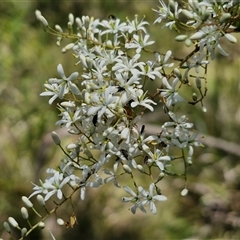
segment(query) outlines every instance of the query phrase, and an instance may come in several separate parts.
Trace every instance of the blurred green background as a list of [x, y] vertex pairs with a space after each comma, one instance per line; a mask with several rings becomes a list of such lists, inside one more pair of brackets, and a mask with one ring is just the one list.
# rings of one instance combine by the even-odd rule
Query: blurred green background
[[[208, 94], [204, 101], [208, 111], [204, 114], [199, 107], [188, 106], [185, 110], [200, 132], [214, 137], [205, 148], [197, 149], [193, 165], [189, 170], [188, 182], [189, 194], [185, 197], [181, 197], [180, 193], [184, 185], [183, 180], [168, 177], [164, 183], [163, 189], [169, 200], [158, 205], [158, 211], [156, 215], [138, 213], [134, 216], [126, 209], [130, 206], [121, 203], [120, 199], [122, 192], [109, 185], [97, 190], [89, 190], [86, 201], [82, 202], [77, 197], [75, 211], [79, 222], [71, 229], [56, 227], [54, 216], [47, 221], [48, 228], [52, 229], [58, 240], [73, 239], [170, 239], [240, 239], [240, 167], [239, 163], [240, 125], [240, 88], [239, 81], [240, 71], [239, 44], [233, 45], [223, 42], [224, 49], [230, 53], [230, 57], [226, 58], [220, 56], [210, 65], [208, 79]], [[31, 182], [37, 182], [39, 178], [44, 176], [45, 169], [50, 166], [55, 167], [61, 156], [61, 152], [53, 145], [48, 133], [56, 129], [55, 124], [58, 113], [54, 106], [48, 106], [48, 98], [43, 98], [38, 95], [44, 90], [43, 85], [48, 78], [56, 76], [56, 65], [61, 62], [69, 74], [73, 68], [74, 60], [71, 55], [63, 56], [60, 49], [55, 45], [56, 39], [43, 31], [40, 24], [36, 21], [34, 12], [38, 8], [46, 18], [51, 26], [55, 25], [66, 26], [70, 12], [76, 16], [89, 15], [99, 18], [105, 18], [112, 14], [124, 20], [127, 15], [132, 20], [137, 13], [141, 19], [144, 14], [147, 21], [153, 22], [155, 15], [150, 8], [156, 8], [158, 1], [87, 0], [85, 1], [38, 1], [0, 2], [0, 237], [7, 240], [12, 238], [2, 229], [2, 224], [9, 216], [13, 216], [19, 221], [20, 225], [24, 225], [20, 212], [22, 195], [28, 196], [31, 192], [32, 188]], [[155, 26], [150, 29], [152, 40], [156, 40], [159, 51], [163, 52], [171, 48], [176, 56], [180, 56], [188, 51], [182, 44], [174, 42], [175, 33], [159, 30], [159, 26]], [[51, 239], [48, 230], [41, 232], [36, 231], [27, 239]], [[68, 218], [71, 214], [71, 208], [66, 208], [58, 213]]]

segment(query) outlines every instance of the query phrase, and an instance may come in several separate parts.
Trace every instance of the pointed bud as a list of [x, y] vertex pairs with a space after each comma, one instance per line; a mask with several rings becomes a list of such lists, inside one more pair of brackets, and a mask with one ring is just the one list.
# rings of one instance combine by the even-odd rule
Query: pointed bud
[[126, 172], [130, 174], [132, 173], [132, 171], [130, 167], [128, 165], [124, 164], [123, 163], [123, 168], [125, 171]]
[[38, 20], [42, 23], [44, 27], [48, 27], [48, 23], [46, 19], [42, 16], [42, 15], [38, 17]]
[[41, 195], [37, 195], [37, 200], [40, 206], [45, 206], [45, 203], [44, 199]]
[[193, 93], [192, 96], [193, 101], [196, 102], [198, 97], [197, 98], [197, 94], [195, 93]]
[[42, 229], [45, 228], [45, 223], [43, 222], [39, 222], [38, 226]]
[[21, 212], [23, 219], [27, 220], [29, 217], [29, 215], [27, 209], [24, 207], [22, 207], [21, 210]]
[[28, 208], [32, 208], [33, 206], [32, 202], [25, 196], [22, 196], [22, 200], [24, 203]]
[[27, 228], [22, 228], [21, 231], [21, 236], [24, 237], [25, 237], [27, 232]]
[[71, 12], [68, 17], [69, 17], [69, 21], [73, 26], [74, 20], [74, 16]]
[[192, 157], [188, 157], [187, 159], [187, 163], [190, 167], [192, 164]]
[[35, 15], [37, 19], [38, 21], [40, 16], [41, 16], [41, 12], [38, 10], [35, 11]]
[[62, 28], [58, 25], [55, 25], [55, 28], [57, 31], [62, 33], [63, 32]]
[[9, 224], [7, 223], [9, 222], [4, 222], [3, 225], [5, 229], [8, 233], [11, 233], [11, 229]]
[[229, 13], [223, 13], [219, 21], [220, 21], [221, 24], [226, 22], [227, 20], [231, 18], [231, 14]]
[[187, 35], [179, 35], [175, 37], [175, 40], [179, 42], [185, 41], [187, 39]]
[[185, 41], [185, 46], [190, 47], [192, 44], [192, 42], [188, 37]]
[[158, 195], [162, 195], [161, 189], [158, 187], [156, 187], [156, 191]]
[[160, 181], [164, 178], [165, 174], [162, 172], [159, 174], [158, 181]]
[[199, 90], [200, 89], [202, 84], [201, 83], [201, 79], [198, 77], [197, 76], [195, 80], [196, 86]]
[[184, 188], [181, 192], [181, 196], [186, 196], [188, 192], [188, 189]]
[[137, 168], [138, 170], [143, 173], [145, 172], [143, 166], [139, 164], [138, 163]]
[[8, 220], [8, 221], [10, 224], [12, 226], [16, 228], [18, 227], [18, 223], [17, 222], [13, 217], [9, 217]]
[[207, 112], [207, 108], [204, 106], [202, 106], [202, 110], [203, 112]]
[[55, 131], [52, 131], [51, 136], [53, 140], [56, 145], [60, 145], [61, 143], [61, 141], [58, 135]]
[[198, 40], [204, 37], [205, 35], [205, 33], [201, 31], [194, 33], [193, 35], [188, 38], [191, 40]]
[[73, 43], [71, 43], [67, 45], [62, 49], [62, 53], [68, 52], [67, 51], [72, 49], [73, 48], [75, 44]]
[[63, 222], [65, 221], [60, 218], [57, 219], [57, 224], [61, 226], [64, 225], [65, 222]]
[[180, 70], [178, 68], [174, 68], [174, 72], [179, 79], [183, 78], [182, 77]]

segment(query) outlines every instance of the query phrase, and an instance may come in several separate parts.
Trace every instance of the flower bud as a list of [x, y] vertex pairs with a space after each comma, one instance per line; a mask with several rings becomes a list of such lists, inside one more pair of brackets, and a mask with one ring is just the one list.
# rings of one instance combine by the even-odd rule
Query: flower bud
[[17, 222], [13, 217], [9, 217], [8, 220], [8, 221], [10, 224], [11, 225], [16, 228], [18, 227], [18, 223]]
[[123, 168], [125, 171], [126, 172], [130, 174], [132, 173], [132, 171], [130, 167], [128, 165], [124, 164], [123, 163]]
[[24, 237], [25, 237], [27, 232], [27, 228], [22, 228], [21, 231], [21, 236]]
[[77, 17], [76, 20], [77, 26], [80, 28], [82, 28], [82, 23], [81, 19]]
[[156, 187], [156, 191], [158, 195], [162, 195], [161, 189], [158, 187]]
[[192, 157], [188, 157], [187, 159], [187, 163], [190, 167], [192, 164]]
[[79, 145], [75, 143], [71, 143], [67, 145], [66, 148], [67, 150], [71, 150], [75, 149], [79, 147]]
[[192, 42], [188, 37], [185, 41], [185, 45], [188, 47], [190, 47], [192, 44]]
[[163, 179], [165, 175], [162, 171], [159, 175], [158, 180], [159, 181]]
[[192, 96], [193, 101], [196, 102], [198, 97], [197, 98], [197, 94], [195, 93], [193, 93]]
[[32, 202], [25, 196], [22, 196], [22, 200], [24, 203], [28, 208], [32, 208], [33, 206]]
[[22, 207], [21, 209], [21, 213], [24, 220], [25, 218], [25, 220], [29, 218], [29, 215], [27, 209], [24, 207]]
[[68, 25], [68, 29], [70, 29], [71, 31], [72, 27], [72, 23], [70, 22], [68, 22], [67, 25]]
[[61, 141], [58, 135], [55, 131], [52, 131], [51, 136], [53, 140], [56, 145], [60, 145], [61, 143]]
[[56, 43], [56, 44], [59, 48], [61, 44], [61, 40], [58, 40]]
[[75, 44], [73, 43], [71, 43], [67, 45], [63, 48], [62, 49], [62, 53], [68, 52], [67, 51], [72, 49], [73, 48]]
[[181, 192], [181, 196], [186, 196], [188, 192], [188, 189], [184, 188]]
[[65, 102], [61, 102], [60, 105], [64, 107], [76, 107], [75, 102], [69, 101], [63, 101]]
[[182, 77], [180, 70], [178, 68], [174, 68], [174, 72], [179, 79], [183, 78]]
[[43, 196], [38, 194], [37, 196], [37, 200], [40, 206], [45, 206], [45, 202]]
[[207, 108], [204, 106], [202, 106], [202, 110], [203, 112], [207, 112]]
[[45, 228], [45, 223], [43, 222], [39, 222], [38, 226], [42, 229]]
[[87, 67], [91, 69], [93, 64], [93, 60], [89, 57], [86, 57], [86, 61]]
[[74, 16], [71, 12], [68, 17], [69, 17], [69, 21], [73, 26], [74, 20]]
[[231, 14], [229, 13], [223, 13], [219, 21], [221, 24], [226, 22], [227, 20], [231, 18]]
[[58, 25], [56, 23], [55, 28], [57, 31], [62, 33], [63, 32], [62, 28]]
[[185, 41], [187, 39], [187, 35], [179, 35], [175, 37], [175, 40], [179, 42]]
[[44, 27], [48, 27], [48, 23], [46, 19], [42, 16], [42, 15], [38, 17], [38, 20], [42, 23]]
[[9, 226], [8, 222], [4, 222], [3, 225], [5, 229], [9, 234], [11, 231], [10, 224]]
[[143, 166], [139, 164], [138, 163], [137, 168], [138, 170], [143, 173], [145, 172]]
[[188, 38], [191, 40], [198, 40], [204, 37], [205, 35], [205, 33], [201, 31], [199, 31], [193, 34], [193, 35]]
[[60, 218], [57, 219], [57, 224], [61, 226], [64, 225], [65, 222]]
[[195, 80], [196, 86], [199, 90], [200, 89], [202, 84], [201, 83], [201, 79], [198, 77], [197, 76]]
[[40, 16], [41, 16], [41, 12], [38, 10], [35, 11], [35, 15], [37, 19], [38, 21]]

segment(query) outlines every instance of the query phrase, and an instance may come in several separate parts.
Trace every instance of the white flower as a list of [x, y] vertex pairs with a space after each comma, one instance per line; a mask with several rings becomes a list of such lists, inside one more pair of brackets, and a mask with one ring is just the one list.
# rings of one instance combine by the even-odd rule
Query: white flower
[[118, 97], [117, 96], [113, 96], [113, 94], [117, 92], [118, 88], [114, 86], [110, 86], [106, 88], [103, 93], [99, 94], [97, 93], [93, 94], [92, 99], [92, 105], [89, 109], [87, 113], [87, 115], [93, 115], [98, 114], [98, 118], [100, 119], [101, 118], [103, 114], [107, 114], [109, 118], [113, 116], [111, 109], [115, 109], [116, 107]]
[[79, 75], [78, 72], [76, 72], [72, 73], [69, 77], [66, 77], [62, 66], [60, 63], [57, 67], [57, 70], [59, 74], [61, 77], [61, 79], [53, 78], [51, 78], [47, 81], [51, 84], [56, 83], [59, 85], [58, 93], [58, 97], [61, 99], [63, 99], [64, 95], [71, 91], [71, 93], [75, 95], [79, 95], [81, 94], [80, 91], [77, 86], [73, 83], [71, 82], [76, 79], [77, 79], [78, 75]]
[[118, 62], [113, 66], [112, 70], [120, 73], [125, 72], [130, 72], [134, 75], [136, 75], [140, 72], [139, 71], [137, 68], [145, 64], [142, 62], [138, 62], [138, 58], [139, 59], [141, 55], [140, 54], [136, 54], [129, 60], [127, 56], [122, 56], [119, 58], [118, 58], [114, 61]]
[[172, 159], [168, 156], [164, 156], [161, 150], [155, 148], [154, 151], [155, 152], [149, 151], [147, 151], [148, 155], [149, 155], [150, 159], [148, 159], [148, 162], [155, 163], [161, 171], [164, 170], [164, 166], [166, 161], [170, 161]]
[[116, 187], [120, 188], [120, 185], [117, 180], [117, 176], [111, 171], [108, 169], [103, 169], [103, 172], [108, 175], [110, 176], [106, 178], [105, 177], [104, 182], [105, 184], [110, 183], [108, 182], [113, 181], [113, 183]]
[[63, 108], [61, 108], [61, 112], [60, 116], [62, 116], [62, 119], [56, 122], [56, 125], [58, 125], [62, 126], [64, 124], [68, 128], [73, 124], [79, 121], [81, 118], [82, 109], [80, 108], [73, 109], [69, 108], [66, 109], [66, 110]]
[[148, 77], [152, 80], [153, 80], [157, 77], [161, 78], [162, 76], [160, 72], [160, 69], [161, 71], [162, 67], [154, 67], [154, 63], [150, 62], [152, 61], [147, 61], [145, 65], [143, 65], [139, 66], [141, 70], [140, 74]]
[[138, 89], [138, 91], [137, 89], [133, 95], [132, 94], [133, 98], [130, 105], [131, 105], [132, 108], [134, 108], [138, 106], [142, 106], [150, 110], [151, 111], [155, 110], [154, 109], [151, 105], [158, 105], [155, 102], [150, 99], [146, 98], [145, 97], [147, 93], [147, 92], [144, 93], [142, 89]]
[[154, 8], [154, 11], [158, 13], [159, 17], [154, 21], [154, 25], [156, 23], [161, 23], [163, 19], [166, 19], [168, 17], [172, 17], [173, 19], [173, 14], [171, 13], [170, 6], [167, 7], [164, 1], [163, 0], [159, 0], [159, 1], [161, 5], [162, 6], [158, 8], [160, 9], [156, 10]]
[[163, 58], [160, 56], [162, 55], [157, 52], [155, 52], [156, 60], [157, 63], [161, 65], [161, 67], [173, 67], [174, 63], [167, 63], [170, 58], [172, 54], [172, 53], [169, 49], [164, 56]]
[[135, 19], [133, 21], [129, 21], [128, 19], [128, 23], [127, 27], [126, 27], [129, 33], [136, 32], [140, 31], [141, 29], [146, 35], [146, 30], [144, 26], [144, 25], [148, 25], [150, 24], [146, 21], [143, 21], [143, 18], [139, 23], [138, 18], [138, 17], [139, 16], [135, 15]]
[[57, 198], [60, 199], [62, 199], [63, 194], [61, 189], [62, 189], [64, 185], [65, 185], [69, 182], [70, 178], [69, 176], [65, 177], [64, 178], [63, 173], [59, 173], [58, 171], [51, 169], [53, 170], [48, 171], [49, 173], [53, 173], [53, 176], [45, 180], [45, 182], [40, 181], [41, 185], [42, 186], [36, 186], [38, 185], [34, 184], [33, 192], [29, 197], [29, 198], [35, 195], [40, 193], [46, 195], [44, 199], [45, 202], [55, 194], [57, 194]]
[[139, 185], [138, 190], [140, 194], [140, 195], [145, 199], [141, 201], [142, 206], [143, 205], [150, 205], [150, 209], [153, 214], [156, 214], [157, 212], [157, 210], [154, 202], [157, 201], [166, 201], [167, 199], [167, 197], [163, 195], [154, 195], [154, 187], [155, 187], [154, 183], [151, 183], [149, 187], [149, 191], [146, 191], [141, 187]]
[[71, 177], [65, 177], [64, 179], [63, 173], [59, 173], [58, 171], [55, 171], [54, 176], [51, 178], [46, 180], [44, 184], [43, 182], [43, 188], [47, 189], [48, 191], [44, 199], [46, 201], [50, 198], [55, 194], [57, 194], [57, 198], [60, 199], [62, 199], [63, 194], [61, 189], [62, 189], [64, 185], [65, 185], [69, 182], [70, 178]]
[[136, 53], [140, 53], [142, 49], [146, 47], [147, 46], [151, 45], [156, 41], [148, 41], [148, 40], [150, 36], [151, 35], [146, 34], [144, 37], [135, 34], [134, 33], [133, 38], [130, 43], [126, 43], [125, 46], [125, 48], [129, 49], [134, 48], [136, 48]]
[[139, 209], [143, 212], [147, 212], [146, 211], [139, 200], [139, 199], [137, 195], [130, 187], [126, 186], [123, 187], [125, 191], [131, 195], [131, 197], [122, 197], [122, 201], [125, 202], [130, 202], [134, 203], [131, 207], [130, 209], [133, 214], [135, 214], [137, 209], [137, 208], [141, 208]]
[[121, 23], [120, 24], [120, 19], [115, 19], [117, 20], [110, 19], [109, 21], [105, 20], [104, 20], [99, 24], [101, 25], [105, 28], [107, 29], [103, 31], [102, 30], [101, 35], [103, 35], [107, 33], [111, 33], [115, 34], [119, 32], [119, 31], [121, 32], [125, 32], [127, 29], [126, 24], [125, 22]]
[[[58, 84], [54, 83], [50, 84], [46, 83], [47, 84], [44, 84], [46, 90], [44, 91], [46, 92], [41, 93], [40, 96], [52, 96], [49, 101], [49, 104], [52, 104], [54, 101], [55, 100], [59, 97], [59, 90], [60, 88]], [[66, 93], [67, 92], [63, 93], [66, 94]]]
[[162, 80], [164, 87], [167, 87], [164, 89], [160, 89], [160, 96], [164, 98], [165, 103], [167, 107], [170, 107], [176, 105], [176, 103], [183, 101], [185, 101], [180, 95], [176, 89], [177, 85], [177, 84], [179, 81], [179, 79], [177, 78], [174, 79], [172, 83], [172, 87], [168, 82], [167, 79], [164, 77]]

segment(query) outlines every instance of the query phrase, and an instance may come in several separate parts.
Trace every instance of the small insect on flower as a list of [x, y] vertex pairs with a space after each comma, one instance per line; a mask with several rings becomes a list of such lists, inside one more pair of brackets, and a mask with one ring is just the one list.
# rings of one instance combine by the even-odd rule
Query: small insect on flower
[[95, 116], [94, 114], [92, 121], [94, 126], [96, 127], [98, 120], [98, 112]]
[[125, 149], [121, 149], [120, 151], [127, 160], [128, 160], [128, 153]]
[[72, 229], [73, 227], [77, 222], [77, 219], [75, 215], [73, 214], [70, 218], [69, 222], [65, 222], [65, 227], [67, 228], [71, 227]]
[[116, 16], [115, 16], [111, 14], [108, 16], [109, 21], [110, 20], [116, 20]]
[[145, 125], [142, 125], [140, 132], [141, 136], [143, 134], [145, 129]]

